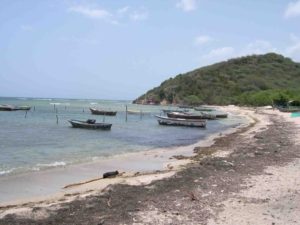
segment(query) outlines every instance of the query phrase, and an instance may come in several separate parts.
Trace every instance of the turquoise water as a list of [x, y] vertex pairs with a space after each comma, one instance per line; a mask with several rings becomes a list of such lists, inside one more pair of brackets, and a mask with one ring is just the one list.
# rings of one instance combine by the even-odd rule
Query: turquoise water
[[[209, 121], [206, 129], [179, 127], [168, 127], [159, 125], [154, 117], [155, 114], [160, 114], [162, 106], [153, 106], [133, 105], [128, 101], [91, 100], [83, 99], [42, 99], [20, 98], [0, 98], [0, 104], [29, 105], [33, 107], [27, 114], [25, 119], [25, 111], [20, 111], [6, 112], [0, 111], [0, 176], [52, 168], [54, 167], [93, 161], [99, 158], [130, 152], [145, 151], [157, 148], [192, 144], [210, 135], [224, 130], [244, 122], [242, 118], [234, 117], [225, 120]], [[67, 120], [72, 119], [86, 120], [87, 118], [95, 119], [99, 122], [103, 121], [113, 123], [111, 131], [76, 129], [71, 128]], [[113, 117], [105, 116], [90, 115], [89, 107], [96, 107], [118, 111], [117, 116]], [[139, 115], [128, 115], [126, 123], [125, 118], [125, 107], [127, 105], [129, 110], [138, 110], [143, 112], [143, 116]], [[58, 125], [57, 123], [56, 114], [58, 117]]]
[[300, 117], [300, 112], [293, 112], [295, 113], [291, 113], [291, 117], [293, 118], [298, 117]]

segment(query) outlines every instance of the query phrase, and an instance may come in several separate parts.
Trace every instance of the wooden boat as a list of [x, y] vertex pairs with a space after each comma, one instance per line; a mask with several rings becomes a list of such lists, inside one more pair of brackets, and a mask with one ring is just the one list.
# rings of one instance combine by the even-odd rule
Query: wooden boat
[[73, 120], [68, 120], [68, 122], [70, 122], [73, 128], [78, 128], [91, 129], [95, 129], [110, 130], [112, 125], [113, 124], [105, 123], [96, 123], [96, 120], [88, 119], [87, 121]]
[[95, 108], [90, 108], [91, 113], [96, 115], [100, 115], [115, 116], [117, 112], [118, 111], [113, 111], [99, 110]]
[[218, 114], [213, 114], [217, 117], [215, 118], [221, 118], [219, 119], [223, 118], [227, 118], [228, 116], [228, 114], [226, 113], [216, 113]]
[[203, 119], [203, 118], [202, 114], [195, 114], [180, 112], [168, 112], [167, 115], [170, 118], [175, 118], [190, 119]]
[[194, 110], [199, 111], [215, 111], [215, 109], [214, 108], [202, 107], [195, 107]]
[[29, 106], [21, 106], [5, 105], [0, 105], [0, 111], [10, 111], [25, 110], [29, 110], [32, 108]]
[[217, 118], [216, 115], [207, 113], [196, 114], [186, 113], [171, 112], [166, 115], [170, 118], [174, 118], [191, 119], [204, 119], [213, 120]]
[[206, 127], [206, 120], [196, 120], [188, 119], [174, 118], [170, 118], [156, 115], [157, 120], [158, 118], [158, 123], [161, 125], [179, 126], [197, 127]]
[[182, 113], [190, 111], [187, 109], [162, 109], [163, 113], [167, 114], [165, 113], [175, 112]]
[[29, 106], [17, 106], [16, 105], [15, 110], [29, 110], [32, 108]]
[[286, 112], [290, 113], [295, 112], [300, 112], [300, 108], [286, 108], [278, 107], [278, 110], [282, 112]]

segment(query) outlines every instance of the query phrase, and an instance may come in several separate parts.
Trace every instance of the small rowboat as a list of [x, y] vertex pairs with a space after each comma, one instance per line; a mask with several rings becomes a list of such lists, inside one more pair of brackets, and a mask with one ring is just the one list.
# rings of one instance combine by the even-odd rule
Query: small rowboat
[[95, 115], [105, 115], [110, 116], [114, 116], [118, 113], [115, 111], [109, 111], [103, 110], [99, 110], [95, 108], [90, 108], [91, 113]]
[[13, 111], [22, 110], [26, 110], [26, 111], [31, 109], [31, 107], [29, 106], [22, 106], [6, 105], [0, 105], [0, 111]]
[[199, 119], [195, 120], [196, 119], [188, 119], [174, 118], [170, 118], [156, 115], [157, 120], [158, 118], [158, 123], [161, 125], [179, 126], [197, 127], [206, 127], [206, 120]]
[[105, 123], [96, 123], [96, 120], [92, 120], [90, 119], [86, 121], [74, 120], [68, 120], [72, 126], [74, 128], [78, 128], [91, 129], [95, 129], [110, 130], [112, 125], [113, 124]]
[[300, 106], [299, 108], [297, 107], [298, 108], [294, 107], [296, 108], [289, 107], [291, 108], [286, 108], [278, 107], [278, 110], [282, 112], [286, 112], [291, 113], [296, 112], [300, 112]]

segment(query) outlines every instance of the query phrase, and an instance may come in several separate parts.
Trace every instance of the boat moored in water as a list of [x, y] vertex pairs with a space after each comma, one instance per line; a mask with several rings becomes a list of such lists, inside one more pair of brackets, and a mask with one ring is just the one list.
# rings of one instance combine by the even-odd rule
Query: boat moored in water
[[6, 105], [0, 105], [0, 111], [11, 111], [24, 110], [26, 111], [31, 109], [31, 107], [29, 106], [22, 106]]
[[93, 129], [110, 130], [112, 125], [113, 124], [107, 123], [96, 123], [96, 120], [90, 119], [89, 119], [85, 121], [75, 120], [68, 120], [74, 129], [75, 128]]
[[159, 124], [162, 125], [179, 126], [197, 127], [202, 127], [202, 128], [206, 127], [206, 120], [198, 119], [191, 119], [173, 118], [165, 117], [156, 115], [155, 117], [157, 118]]
[[117, 113], [117, 111], [111, 111], [101, 110], [94, 108], [90, 108], [91, 113], [95, 115], [100, 115], [115, 116]]

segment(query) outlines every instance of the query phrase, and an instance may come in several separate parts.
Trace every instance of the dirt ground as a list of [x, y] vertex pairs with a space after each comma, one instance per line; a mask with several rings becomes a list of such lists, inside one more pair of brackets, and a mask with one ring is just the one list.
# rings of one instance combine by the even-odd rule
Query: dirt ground
[[[244, 203], [236, 206], [242, 207], [248, 204], [263, 205], [271, 201], [273, 196], [266, 198], [235, 198], [238, 194], [253, 187], [254, 184], [249, 183], [250, 177], [262, 175], [271, 177], [273, 173], [267, 173], [265, 169], [273, 166], [281, 168], [298, 159], [300, 155], [300, 148], [295, 142], [295, 135], [300, 129], [293, 123], [285, 121], [277, 115], [268, 116], [271, 122], [266, 128], [261, 128], [260, 132], [250, 132], [247, 136], [243, 134], [251, 128], [244, 128], [236, 133], [217, 139], [213, 147], [195, 148], [196, 155], [193, 162], [170, 178], [152, 182], [151, 184], [142, 186], [119, 185], [112, 185], [96, 195], [89, 196], [83, 199], [79, 197], [70, 203], [62, 203], [54, 210], [53, 208], [35, 207], [32, 211], [32, 218], [28, 218], [15, 214], [9, 214], [0, 220], [0, 225], [15, 224], [29, 225], [34, 224], [86, 224], [90, 225], [111, 224], [211, 224], [227, 224], [223, 214], [228, 206], [224, 202], [234, 199], [239, 203]], [[268, 217], [268, 222], [262, 224], [285, 224], [275, 216]], [[300, 192], [290, 192], [291, 199], [299, 199]], [[231, 152], [227, 155], [211, 157], [215, 152]], [[300, 224], [300, 220], [292, 220], [293, 224]], [[248, 224], [246, 219], [239, 224]], [[299, 209], [299, 201], [294, 207]], [[238, 224], [233, 222], [230, 224]]]

